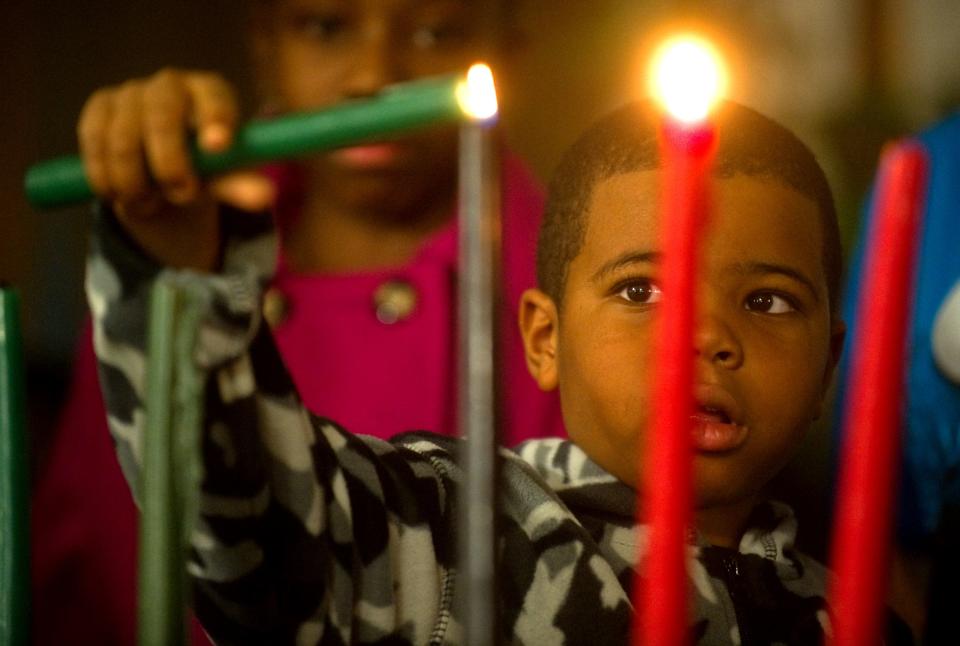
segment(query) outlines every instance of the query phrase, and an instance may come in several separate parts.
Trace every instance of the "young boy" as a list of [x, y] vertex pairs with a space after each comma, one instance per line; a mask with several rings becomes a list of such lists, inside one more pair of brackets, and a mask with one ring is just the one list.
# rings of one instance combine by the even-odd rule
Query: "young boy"
[[[210, 307], [196, 357], [207, 375], [201, 516], [189, 569], [195, 584], [196, 612], [214, 640], [230, 643], [457, 643], [461, 637], [455, 564], [456, 492], [463, 475], [455, 460], [459, 441], [420, 432], [387, 441], [349, 434], [332, 422], [306, 413], [260, 316], [260, 287], [269, 277], [269, 267], [256, 267], [258, 243], [248, 215], [228, 213], [203, 225], [213, 232], [203, 243], [223, 251], [219, 275], [181, 272], [179, 277], [204, 293]], [[538, 250], [539, 289], [522, 297], [520, 321], [530, 371], [542, 390], [559, 389], [570, 440], [534, 440], [503, 454], [499, 541], [501, 577], [498, 599], [504, 642], [523, 644], [625, 643], [631, 622], [630, 583], [646, 533], [634, 520], [637, 455], [654, 401], [649, 400], [652, 323], [662, 294], [657, 283], [660, 172], [657, 157], [657, 111], [647, 104], [632, 104], [613, 113], [587, 132], [569, 151], [553, 180]], [[841, 256], [829, 185], [811, 153], [789, 131], [748, 109], [728, 102], [717, 114], [718, 148], [712, 186], [712, 224], [704, 251], [696, 348], [695, 474], [697, 535], [691, 544], [691, 573], [696, 600], [692, 635], [701, 643], [819, 643], [828, 618], [823, 604], [825, 569], [793, 548], [796, 521], [787, 506], [763, 500], [763, 487], [791, 456], [811, 421], [817, 418], [842, 344], [843, 325], [835, 315]], [[163, 235], [155, 223], [106, 213], [99, 222], [87, 279], [103, 385], [118, 453], [136, 495], [143, 396], [144, 314], [148, 283], [164, 269], [137, 247], [144, 235]]]

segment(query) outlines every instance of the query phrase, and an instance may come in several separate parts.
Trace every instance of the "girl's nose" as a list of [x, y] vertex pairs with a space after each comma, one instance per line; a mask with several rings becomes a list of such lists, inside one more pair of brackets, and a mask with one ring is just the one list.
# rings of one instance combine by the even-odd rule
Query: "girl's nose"
[[396, 39], [387, 25], [374, 25], [365, 30], [362, 45], [358, 50], [346, 93], [349, 98], [362, 98], [375, 95], [386, 86], [405, 80], [402, 70], [401, 57], [395, 42]]

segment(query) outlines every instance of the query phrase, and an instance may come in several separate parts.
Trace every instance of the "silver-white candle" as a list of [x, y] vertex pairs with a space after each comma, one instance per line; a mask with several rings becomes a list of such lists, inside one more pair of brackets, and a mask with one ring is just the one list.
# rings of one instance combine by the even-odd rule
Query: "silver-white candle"
[[459, 424], [466, 441], [462, 460], [465, 476], [459, 500], [460, 519], [459, 548], [460, 569], [459, 599], [464, 625], [466, 644], [483, 645], [496, 643], [495, 568], [495, 502], [497, 477], [496, 448], [497, 405], [496, 400], [495, 321], [500, 229], [499, 176], [491, 133], [497, 117], [497, 103], [492, 74], [489, 67], [479, 64], [470, 68], [460, 98], [467, 118], [461, 126], [459, 164], [459, 196], [460, 254], [459, 292], [460, 345]]

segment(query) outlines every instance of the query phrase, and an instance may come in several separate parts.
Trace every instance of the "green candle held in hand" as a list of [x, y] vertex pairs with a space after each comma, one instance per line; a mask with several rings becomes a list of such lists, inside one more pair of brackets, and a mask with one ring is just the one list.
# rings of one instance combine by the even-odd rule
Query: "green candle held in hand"
[[[463, 75], [456, 74], [392, 85], [370, 99], [352, 100], [319, 110], [292, 114], [270, 119], [253, 120], [239, 130], [233, 146], [222, 153], [207, 153], [194, 148], [194, 162], [200, 175], [207, 176], [266, 162], [292, 158], [314, 152], [338, 148], [429, 125], [457, 121], [465, 117], [458, 99], [458, 88], [463, 82]], [[94, 197], [79, 156], [67, 156], [39, 163], [28, 169], [25, 178], [25, 191], [30, 203], [36, 208], [55, 208], [89, 200]]]

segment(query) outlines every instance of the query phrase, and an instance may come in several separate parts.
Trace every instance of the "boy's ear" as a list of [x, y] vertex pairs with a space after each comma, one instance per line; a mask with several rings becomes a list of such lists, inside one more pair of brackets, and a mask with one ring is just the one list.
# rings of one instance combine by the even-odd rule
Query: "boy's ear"
[[842, 353], [846, 335], [846, 323], [838, 318], [832, 321], [830, 335], [830, 343], [828, 361], [825, 369], [821, 386], [821, 397], [820, 406], [817, 411], [815, 419], [819, 419], [822, 414], [823, 403], [827, 393], [832, 383], [835, 370], [839, 362]]
[[832, 380], [834, 370], [838, 364], [843, 350], [846, 334], [846, 323], [842, 320], [838, 318], [831, 323], [829, 364], [824, 379], [824, 383], [823, 390], [826, 391], [829, 387]]
[[542, 391], [554, 390], [558, 384], [558, 374], [557, 355], [559, 328], [559, 321], [557, 308], [553, 300], [546, 294], [538, 289], [528, 289], [521, 296], [519, 315], [519, 322], [528, 370]]

